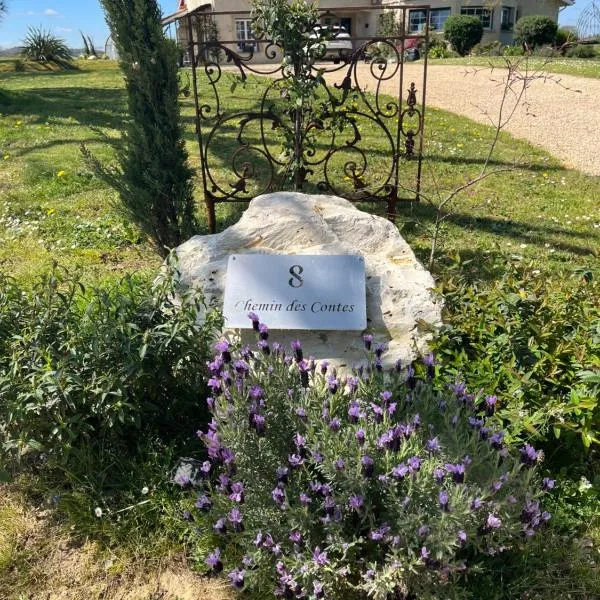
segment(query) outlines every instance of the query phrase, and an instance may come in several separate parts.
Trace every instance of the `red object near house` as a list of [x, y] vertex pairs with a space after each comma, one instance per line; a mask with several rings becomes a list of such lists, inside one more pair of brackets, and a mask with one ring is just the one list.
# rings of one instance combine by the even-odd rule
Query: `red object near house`
[[179, 9], [177, 10], [187, 10], [186, 0], [180, 0], [179, 3]]

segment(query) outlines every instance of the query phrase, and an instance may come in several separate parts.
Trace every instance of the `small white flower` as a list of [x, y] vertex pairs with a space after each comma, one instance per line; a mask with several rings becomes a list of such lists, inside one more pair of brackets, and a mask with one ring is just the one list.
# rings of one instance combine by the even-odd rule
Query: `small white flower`
[[142, 495], [147, 495], [149, 493], [149, 489], [146, 485], [145, 487], [143, 487], [141, 491]]
[[101, 508], [100, 507], [96, 507], [94, 512], [96, 517], [99, 518], [100, 518], [103, 516], [103, 512]]

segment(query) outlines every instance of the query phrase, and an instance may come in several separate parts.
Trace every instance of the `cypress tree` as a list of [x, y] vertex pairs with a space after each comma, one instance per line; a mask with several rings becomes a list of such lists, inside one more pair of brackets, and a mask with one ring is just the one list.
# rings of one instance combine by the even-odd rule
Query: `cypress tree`
[[105, 180], [117, 188], [126, 211], [153, 240], [161, 254], [166, 255], [167, 249], [180, 244], [196, 231], [192, 178], [193, 174], [184, 145], [183, 129], [178, 101], [179, 87], [177, 68], [178, 50], [175, 44], [166, 37], [161, 22], [161, 12], [156, 0], [101, 0], [112, 36], [119, 53], [120, 66], [124, 74], [128, 96], [129, 117], [124, 134], [123, 144], [119, 151], [120, 172], [112, 172], [102, 169]]

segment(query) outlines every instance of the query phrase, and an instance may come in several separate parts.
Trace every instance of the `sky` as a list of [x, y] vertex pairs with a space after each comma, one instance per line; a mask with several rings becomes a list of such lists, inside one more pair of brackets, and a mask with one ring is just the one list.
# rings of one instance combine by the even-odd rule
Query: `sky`
[[[43, 26], [66, 40], [69, 46], [78, 48], [82, 47], [79, 30], [92, 37], [98, 50], [102, 49], [109, 34], [99, 0], [8, 0], [8, 15], [0, 24], [0, 47], [11, 47], [20, 45], [29, 26]], [[560, 25], [575, 25], [580, 13], [592, 0], [577, 0], [575, 5], [561, 11]], [[177, 0], [159, 0], [165, 15], [176, 11], [178, 4]]]

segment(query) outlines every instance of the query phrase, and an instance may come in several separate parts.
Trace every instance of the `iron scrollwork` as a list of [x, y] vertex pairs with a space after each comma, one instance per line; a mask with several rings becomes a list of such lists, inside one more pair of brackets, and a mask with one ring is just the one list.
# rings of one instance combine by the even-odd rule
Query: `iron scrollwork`
[[[197, 19], [206, 19], [206, 13], [187, 15], [188, 45], [194, 86], [195, 118], [200, 154], [200, 167], [211, 232], [216, 230], [215, 205], [221, 202], [248, 202], [257, 195], [288, 187], [301, 191], [309, 186], [323, 193], [331, 193], [355, 202], [385, 202], [390, 219], [394, 217], [398, 200], [418, 200], [421, 170], [425, 99], [427, 30], [417, 36], [425, 44], [425, 55], [420, 67], [422, 90], [412, 80], [404, 90], [406, 76], [405, 51], [406, 34], [388, 38], [355, 39], [352, 55], [341, 56], [331, 64], [318, 63], [310, 65], [305, 71], [318, 88], [317, 100], [311, 108], [303, 111], [293, 109], [285, 102], [286, 84], [297, 73], [280, 59], [285, 51], [267, 40], [256, 40], [235, 50], [235, 43], [193, 36], [199, 25]], [[245, 100], [248, 106], [229, 111], [223, 100], [224, 91], [234, 95], [237, 86], [245, 87], [253, 76], [259, 77], [256, 96]], [[392, 83], [396, 86], [394, 96], [388, 92]], [[404, 19], [407, 9], [397, 7]], [[377, 148], [370, 147], [373, 139], [377, 139]], [[362, 134], [371, 131], [369, 139]]]

